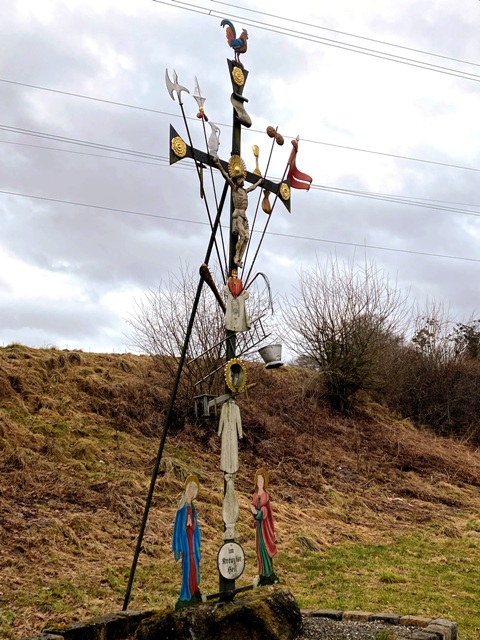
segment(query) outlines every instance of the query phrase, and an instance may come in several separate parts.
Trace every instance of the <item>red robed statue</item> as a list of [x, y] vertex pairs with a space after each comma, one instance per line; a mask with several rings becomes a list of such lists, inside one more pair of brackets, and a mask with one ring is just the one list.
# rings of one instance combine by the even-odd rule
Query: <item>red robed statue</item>
[[253, 525], [256, 531], [256, 547], [258, 570], [258, 575], [255, 579], [255, 585], [258, 586], [275, 584], [280, 581], [273, 569], [273, 557], [277, 552], [275, 537], [273, 514], [270, 503], [270, 499], [266, 489], [268, 487], [269, 473], [263, 468], [256, 472], [254, 481], [255, 489], [250, 506], [250, 509], [254, 519]]

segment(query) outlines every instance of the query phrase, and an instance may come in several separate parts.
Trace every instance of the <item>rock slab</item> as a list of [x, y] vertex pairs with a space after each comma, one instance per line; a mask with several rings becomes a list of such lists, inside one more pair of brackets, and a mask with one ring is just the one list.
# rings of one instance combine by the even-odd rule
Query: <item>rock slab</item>
[[177, 611], [156, 614], [143, 620], [136, 630], [134, 640], [185, 640], [185, 638], [194, 638], [198, 640], [267, 640], [296, 640], [302, 629], [302, 617], [297, 602], [291, 593], [285, 590], [274, 590], [266, 592], [262, 589], [242, 596], [237, 596], [232, 602], [203, 603]]
[[61, 627], [49, 629], [45, 629], [44, 636], [41, 636], [36, 640], [123, 640], [131, 635], [143, 618], [152, 615], [152, 611], [136, 611], [130, 610], [97, 617], [84, 621]]

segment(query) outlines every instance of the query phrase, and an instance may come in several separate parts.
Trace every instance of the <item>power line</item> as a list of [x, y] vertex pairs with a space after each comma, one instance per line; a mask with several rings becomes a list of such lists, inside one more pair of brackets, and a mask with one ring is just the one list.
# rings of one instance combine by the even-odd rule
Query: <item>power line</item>
[[78, 202], [48, 197], [9, 191], [5, 190], [0, 190], [0, 193], [12, 196], [57, 203], [64, 204], [86, 208], [91, 208], [105, 211], [122, 213], [139, 216], [179, 222], [191, 224], [210, 226], [208, 223], [175, 217], [166, 216], [150, 213], [104, 206]]
[[[461, 256], [450, 255], [428, 252], [409, 250], [362, 243], [357, 243], [327, 239], [310, 236], [303, 236], [295, 234], [289, 234], [267, 231], [266, 235], [281, 237], [289, 239], [302, 240], [362, 248], [430, 257], [461, 261], [480, 263], [480, 259]], [[210, 227], [210, 223], [182, 218], [166, 216], [149, 213], [90, 204], [21, 193], [4, 190], [0, 190], [0, 193], [11, 196], [58, 203], [106, 211], [122, 213], [176, 222], [206, 226]], [[262, 233], [254, 230], [253, 233]]]
[[321, 242], [332, 244], [336, 244], [361, 248], [379, 250], [398, 253], [404, 253], [408, 254], [454, 260], [480, 263], [480, 259], [434, 253], [394, 248], [374, 245], [370, 245], [365, 243], [356, 243], [343, 241], [331, 240], [306, 236], [293, 235], [274, 232], [266, 232], [270, 235], [301, 240]]
[[0, 82], [8, 84], [16, 85], [64, 95], [72, 97], [95, 101], [111, 105], [120, 106], [163, 115], [173, 115], [168, 113], [158, 110], [128, 103], [124, 103], [116, 101], [104, 99], [87, 95], [56, 89], [49, 88], [47, 87], [0, 78]]
[[[462, 206], [479, 207], [480, 205], [459, 203], [399, 195], [368, 192], [324, 185], [314, 184], [310, 185], [313, 190], [320, 190], [337, 194], [379, 200], [396, 204], [414, 206], [448, 212], [458, 213], [463, 215], [480, 216], [477, 212], [461, 208]], [[77, 154], [108, 159], [141, 163], [161, 167], [169, 167], [169, 159], [165, 156], [156, 156], [157, 162], [149, 162], [127, 158], [119, 158], [115, 156], [105, 156], [70, 150], [26, 144], [0, 140], [0, 143], [11, 144], [17, 144], [23, 146]], [[38, 135], [45, 138], [68, 143], [71, 139], [57, 136], [24, 130], [26, 135]], [[89, 147], [104, 149], [105, 145], [76, 140], [74, 144], [84, 144]], [[125, 154], [131, 153], [128, 150], [109, 146], [108, 151]], [[178, 169], [193, 171], [193, 166], [183, 164]], [[0, 129], [11, 130], [17, 133], [16, 128], [6, 128], [0, 124]], [[142, 152], [135, 152], [135, 157], [142, 157]], [[146, 154], [145, 157], [151, 157], [152, 154]], [[443, 206], [445, 205], [457, 205], [455, 206]]]
[[[5, 125], [0, 125], [0, 129], [21, 135], [26, 135], [48, 139], [64, 143], [84, 146], [126, 155], [132, 155], [137, 158], [146, 158], [158, 161], [158, 163], [147, 163], [163, 166], [169, 162], [167, 157], [140, 151], [124, 148], [42, 132]], [[419, 198], [413, 199], [403, 196], [393, 196], [389, 194], [369, 194], [354, 190], [318, 185], [312, 185], [313, 188], [341, 194], [389, 201], [404, 204], [461, 213], [467, 215], [478, 215], [474, 212], [450, 207], [444, 207], [428, 205], [419, 202]], [[480, 172], [478, 168], [459, 165], [405, 156], [335, 144], [309, 139], [304, 139], [305, 142], [330, 146], [358, 152], [367, 153], [400, 159], [471, 171]], [[51, 92], [117, 105], [123, 107], [152, 111], [141, 106], [107, 100], [80, 94], [76, 94], [30, 84], [0, 79], [0, 81]], [[121, 160], [125, 159], [112, 156], [100, 156], [96, 154], [83, 154], [88, 155]], [[180, 117], [172, 113], [160, 111], [154, 112], [173, 117]], [[47, 149], [66, 152], [68, 150], [47, 148]], [[7, 141], [0, 141], [9, 144], [23, 144]], [[130, 158], [126, 161], [136, 162]], [[191, 121], [197, 121], [192, 116]], [[22, 145], [34, 147], [36, 145]], [[38, 144], [36, 148], [43, 148]], [[259, 134], [264, 132], [256, 130]], [[82, 152], [71, 152], [82, 154]]]
[[[359, 152], [404, 160], [417, 162], [470, 171], [480, 172], [480, 168], [459, 165], [409, 156], [407, 156], [374, 150], [355, 147], [306, 138], [302, 138], [302, 142]], [[146, 108], [137, 105], [126, 103], [113, 101], [82, 94], [72, 93], [46, 87], [4, 79], [0, 78], [0, 82], [2, 82], [64, 95], [72, 96], [78, 98], [105, 103], [126, 108], [148, 111], [152, 111], [158, 114], [176, 118], [181, 118], [179, 114]], [[217, 125], [221, 127], [231, 128], [231, 124], [227, 124], [218, 122]], [[251, 132], [256, 133], [263, 134], [264, 131], [254, 129], [250, 129]], [[197, 122], [196, 117], [187, 117], [187, 119], [193, 122]], [[46, 136], [55, 134], [41, 134], [38, 131], [38, 135]], [[287, 135], [286, 137], [296, 137]], [[156, 3], [160, 0], [154, 0]]]
[[[310, 139], [307, 138], [302, 141], [310, 143], [317, 144], [353, 151], [378, 155], [405, 160], [470, 171], [480, 172], [479, 168], [471, 167], [407, 156], [354, 147]], [[103, 103], [175, 117], [181, 117], [176, 114], [171, 113], [144, 107], [137, 105], [110, 100], [99, 98], [92, 96], [59, 90], [32, 84], [19, 82], [0, 78], [0, 82], [12, 84], [84, 99], [96, 101]], [[72, 144], [81, 144], [85, 146], [92, 146], [96, 148], [113, 151], [117, 153], [125, 153], [137, 156], [164, 160], [159, 156], [133, 150], [127, 150], [116, 147], [72, 139], [67, 139], [51, 134], [46, 134], [19, 129], [15, 132], [42, 137], [46, 137], [53, 140], [58, 140]], [[169, 6], [176, 6], [179, 8], [187, 9], [192, 6], [185, 3], [179, 3], [173, 4], [154, 0], [160, 4], [165, 4]], [[272, 14], [246, 9], [248, 11], [275, 18], [282, 19], [287, 19], [280, 16], [276, 16]], [[0, 127], [4, 130], [11, 131], [15, 131], [15, 128]], [[306, 25], [306, 23], [296, 20], [290, 20], [291, 22]], [[344, 32], [337, 32], [355, 37], [364, 38], [353, 34], [347, 34]], [[227, 6], [234, 6], [227, 3], [217, 1], [217, 4], [223, 4]], [[471, 64], [476, 66], [480, 66], [469, 62], [457, 60], [466, 64]], [[435, 56], [439, 55], [427, 52], [420, 52]], [[314, 27], [329, 30], [326, 28], [313, 25]], [[391, 43], [383, 43], [398, 47], [401, 45], [394, 45]], [[219, 123], [222, 126], [232, 126]], [[194, 121], [195, 118], [188, 118]], [[188, 6], [180, 6], [180, 4], [186, 5]], [[259, 133], [264, 132], [255, 131]]]
[[0, 144], [5, 144], [30, 148], [54, 151], [64, 153], [68, 153], [72, 154], [111, 160], [136, 163], [150, 165], [160, 167], [168, 166], [168, 160], [165, 156], [165, 161], [160, 160], [157, 162], [149, 162], [145, 160], [135, 160], [131, 158], [127, 158], [114, 156], [110, 156], [72, 150], [73, 149], [62, 149], [58, 147], [51, 147], [4, 140], [0, 140]]
[[449, 56], [444, 55], [401, 45], [387, 41], [380, 40], [334, 29], [302, 21], [289, 17], [281, 16], [248, 8], [249, 7], [243, 7], [219, 0], [210, 0], [212, 2], [237, 9], [242, 9], [248, 12], [276, 19], [288, 21], [288, 22], [329, 32], [380, 44], [421, 54], [479, 67], [480, 63], [471, 62]]
[[308, 139], [302, 138], [302, 142], [327, 146], [359, 152], [393, 158], [397, 159], [441, 166], [448, 168], [454, 168], [469, 171], [480, 172], [480, 168], [466, 166], [418, 158], [409, 156], [405, 156], [372, 150], [363, 149], [339, 144], [329, 143]]
[[[480, 172], [480, 168], [420, 158], [361, 148], [315, 140], [308, 138], [302, 138], [302, 142], [347, 150], [403, 160], [416, 162], [438, 166], [476, 172]], [[162, 156], [134, 150], [129, 150], [104, 144], [64, 137], [52, 134], [14, 127], [9, 125], [0, 125], [0, 130], [10, 131], [8, 132], [47, 138], [64, 142], [71, 142], [73, 144], [82, 144], [85, 146], [91, 146], [102, 149], [114, 150], [119, 153], [129, 153], [143, 157], [152, 157], [157, 160]], [[172, 117], [180, 117], [176, 114], [165, 112], [160, 112], [164, 115]], [[250, 129], [251, 132], [255, 133], [264, 134], [263, 130]], [[222, 127], [232, 128], [231, 126], [223, 123], [216, 123]], [[96, 98], [78, 95], [77, 97], [84, 97], [89, 99], [96, 100]], [[197, 123], [196, 117], [186, 118]], [[122, 103], [113, 103], [124, 107], [129, 105]]]
[[64, 143], [96, 148], [114, 152], [116, 153], [125, 154], [158, 160], [161, 159], [166, 159], [166, 157], [148, 153], [104, 144], [47, 133], [0, 124], [0, 130], [36, 137], [44, 138]]
[[[447, 202], [443, 204], [441, 200], [433, 201], [437, 204], [429, 204], [427, 199], [421, 199], [408, 198], [404, 196], [399, 196], [388, 194], [384, 194], [345, 189], [320, 185], [311, 185], [312, 189], [330, 192], [342, 195], [346, 195], [371, 199], [378, 200], [395, 204], [414, 206], [421, 208], [425, 208], [471, 216], [480, 217], [480, 212], [477, 212], [455, 206], [444, 206]], [[479, 207], [480, 205], [468, 205], [468, 206]]]
[[[231, 18], [241, 20], [245, 24], [255, 27], [259, 29], [292, 37], [302, 40], [345, 50], [414, 67], [432, 71], [464, 79], [480, 82], [480, 75], [473, 74], [430, 63], [391, 54], [346, 43], [339, 43], [333, 40], [282, 27], [260, 22], [244, 16], [230, 15]], [[180, 2], [176, 0], [174, 4], [163, 0], [153, 0], [159, 4], [177, 8], [219, 19], [223, 16], [217, 10], [210, 10], [185, 2]]]

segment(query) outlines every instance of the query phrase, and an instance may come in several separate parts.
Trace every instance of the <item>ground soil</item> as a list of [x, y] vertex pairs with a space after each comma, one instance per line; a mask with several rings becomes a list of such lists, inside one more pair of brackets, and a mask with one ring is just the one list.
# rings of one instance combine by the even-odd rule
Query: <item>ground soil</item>
[[[52, 624], [62, 624], [121, 609], [173, 383], [158, 359], [127, 354], [107, 355], [10, 345], [0, 350], [0, 629], [6, 638], [25, 638]], [[261, 466], [268, 468], [280, 548], [288, 555], [351, 541], [378, 542], [389, 539], [393, 532], [414, 531], [429, 521], [440, 523], [446, 534], [454, 536], [464, 520], [479, 511], [480, 454], [467, 443], [435, 436], [432, 432], [392, 415], [366, 397], [359, 397], [352, 415], [339, 417], [327, 405], [317, 375], [292, 366], [268, 372], [258, 363], [247, 363], [248, 381], [254, 384], [239, 400], [245, 437], [240, 444], [240, 467], [236, 481], [241, 513], [247, 513], [254, 472]], [[219, 466], [218, 417], [196, 418], [189, 402], [176, 404], [160, 467], [130, 603], [134, 608], [172, 606], [178, 593], [178, 567], [171, 558], [170, 543], [175, 510], [187, 475], [197, 473], [201, 487], [197, 501], [202, 520], [205, 589], [216, 590], [215, 559], [222, 532], [223, 478]], [[255, 563], [251, 525], [241, 519], [239, 530], [249, 560]]]

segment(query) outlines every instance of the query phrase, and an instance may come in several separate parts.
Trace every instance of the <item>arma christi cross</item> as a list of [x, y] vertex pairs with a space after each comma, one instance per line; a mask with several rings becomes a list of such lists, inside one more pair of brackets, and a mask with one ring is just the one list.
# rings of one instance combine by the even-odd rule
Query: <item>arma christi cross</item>
[[[196, 78], [193, 96], [198, 104], [197, 117], [203, 121], [206, 151], [194, 148], [183, 103], [182, 94], [191, 92], [179, 83], [177, 73], [173, 71], [173, 81], [166, 70], [165, 77], [167, 89], [172, 99], [176, 98], [181, 109], [188, 142], [170, 125], [170, 165], [185, 159], [193, 159], [200, 184], [200, 192], [206, 208], [211, 228], [211, 234], [203, 265], [200, 269], [200, 279], [188, 326], [161, 438], [133, 561], [124, 603], [124, 611], [128, 606], [132, 584], [154, 490], [166, 437], [170, 423], [179, 382], [197, 309], [203, 282], [209, 285], [225, 314], [225, 339], [226, 347], [225, 388], [219, 432], [222, 436], [222, 453], [220, 466], [224, 473], [224, 497], [223, 512], [224, 526], [223, 543], [218, 556], [219, 582], [220, 592], [235, 592], [235, 579], [243, 571], [244, 559], [243, 551], [236, 541], [237, 536], [238, 504], [234, 489], [234, 482], [238, 464], [237, 436], [242, 437], [241, 418], [234, 398], [246, 388], [246, 375], [244, 364], [236, 357], [237, 333], [251, 330], [244, 303], [248, 293], [238, 275], [238, 269], [244, 268], [244, 257], [250, 242], [249, 224], [246, 214], [249, 193], [261, 185], [263, 192], [262, 209], [267, 215], [263, 233], [245, 279], [245, 287], [256, 278], [249, 279], [275, 205], [279, 199], [289, 212], [291, 188], [308, 190], [312, 181], [311, 177], [299, 171], [296, 166], [298, 139], [292, 141], [292, 147], [282, 179], [277, 182], [262, 176], [258, 166], [259, 147], [252, 147], [257, 165], [253, 172], [248, 171], [241, 155], [241, 139], [242, 127], [251, 127], [252, 121], [245, 108], [246, 98], [243, 94], [248, 74], [240, 60], [240, 55], [246, 52], [248, 35], [245, 29], [237, 39], [233, 24], [228, 20], [222, 20], [221, 26], [226, 27], [227, 41], [235, 53], [235, 60], [227, 60], [232, 87], [231, 101], [233, 109], [231, 155], [228, 161], [218, 158], [220, 129], [213, 123], [208, 121], [204, 106], [205, 101]], [[207, 266], [215, 245], [221, 263], [216, 237], [221, 226], [220, 222], [229, 186], [231, 195], [228, 252], [226, 259], [225, 291], [228, 300], [225, 304], [214, 283]], [[205, 169], [220, 171], [225, 180], [222, 196], [216, 204], [216, 215], [213, 221], [204, 189], [203, 178]], [[274, 144], [283, 145], [283, 137], [270, 125], [265, 132], [272, 140], [271, 158]], [[236, 561], [234, 572], [229, 559], [230, 572], [222, 572], [221, 560], [226, 554], [234, 554]], [[207, 121], [211, 129], [211, 134], [207, 140], [205, 127]], [[246, 189], [245, 182], [251, 184]]]

